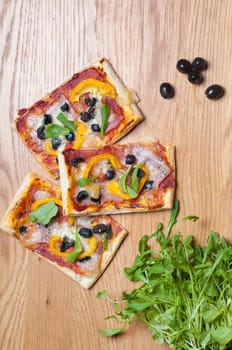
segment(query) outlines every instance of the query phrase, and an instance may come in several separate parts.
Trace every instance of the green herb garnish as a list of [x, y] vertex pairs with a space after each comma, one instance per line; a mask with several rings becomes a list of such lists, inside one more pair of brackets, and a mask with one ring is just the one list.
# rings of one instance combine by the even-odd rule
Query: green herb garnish
[[107, 238], [107, 234], [105, 231], [102, 235], [102, 248], [104, 252], [107, 248], [108, 244]]
[[91, 182], [96, 178], [92, 176], [87, 178], [82, 178], [78, 179], [78, 183], [79, 187], [85, 187], [91, 183]]
[[[192, 235], [184, 237], [179, 233], [168, 235], [176, 222], [180, 202], [176, 201], [172, 211], [167, 230], [163, 233], [163, 225], [159, 223], [155, 232], [149, 236], [145, 235], [139, 240], [139, 253], [136, 257], [132, 266], [124, 270], [126, 275], [129, 280], [142, 283], [141, 286], [122, 294], [122, 301], [118, 302], [112, 299], [116, 314], [108, 317], [122, 323], [122, 327], [99, 332], [104, 335], [109, 336], [122, 333], [132, 322], [136, 318], [147, 326], [154, 340], [161, 344], [166, 342], [173, 350], [224, 350], [232, 341], [232, 246], [224, 238], [220, 238], [218, 233], [211, 231], [208, 236], [206, 245], [202, 247], [195, 241]], [[158, 252], [151, 248], [149, 243], [154, 237], [161, 248]], [[181, 221], [196, 221], [198, 217], [188, 216]], [[104, 296], [109, 299], [107, 292], [103, 291], [102, 293], [98, 293], [97, 297]]]
[[128, 175], [130, 174], [132, 167], [132, 165], [129, 167], [121, 177], [119, 181], [119, 184], [123, 192], [128, 195], [132, 198], [137, 198], [139, 191], [139, 183], [138, 172], [144, 162], [142, 162], [136, 165], [136, 166], [133, 170], [131, 180], [131, 185], [128, 185], [127, 182]]
[[55, 217], [58, 211], [58, 207], [53, 200], [51, 202], [41, 205], [35, 210], [29, 213], [29, 217], [32, 222], [35, 223], [39, 223], [43, 225], [47, 225], [53, 217]]
[[75, 242], [74, 251], [69, 254], [67, 258], [67, 262], [68, 261], [72, 263], [74, 263], [77, 259], [83, 250], [83, 247], [82, 247], [79, 235], [77, 230], [75, 227]]
[[60, 112], [56, 118], [58, 120], [68, 128], [69, 130], [74, 131], [77, 129], [77, 125], [73, 122], [67, 119], [64, 114]]
[[100, 110], [101, 112], [101, 126], [100, 135], [103, 137], [105, 135], [105, 131], [108, 125], [108, 121], [110, 114], [110, 109], [109, 105], [105, 104], [103, 105], [102, 105]]
[[61, 126], [52, 123], [47, 125], [46, 124], [45, 136], [46, 140], [48, 138], [52, 138], [62, 136], [67, 136], [69, 134], [70, 130]]

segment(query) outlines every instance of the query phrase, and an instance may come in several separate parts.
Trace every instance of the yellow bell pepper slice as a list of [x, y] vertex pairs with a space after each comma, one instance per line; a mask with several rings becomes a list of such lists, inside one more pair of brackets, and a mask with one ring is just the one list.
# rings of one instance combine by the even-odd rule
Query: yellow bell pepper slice
[[54, 197], [50, 197], [46, 198], [40, 199], [36, 201], [33, 203], [32, 203], [31, 207], [31, 211], [33, 211], [37, 209], [37, 208], [43, 204], [53, 201], [59, 206], [62, 207], [62, 200]]
[[[83, 259], [83, 258], [91, 256], [96, 250], [98, 245], [97, 237], [94, 235], [91, 237], [86, 239], [89, 246], [89, 249], [81, 253], [78, 257], [78, 259]], [[56, 248], [56, 244], [61, 242], [61, 237], [55, 235], [50, 237], [49, 246], [51, 252], [58, 256], [62, 257], [67, 258], [70, 253], [71, 252], [60, 252], [60, 250]]]
[[122, 199], [126, 200], [130, 200], [131, 198], [131, 197], [122, 191], [119, 184], [116, 180], [111, 180], [113, 181], [108, 182], [106, 185], [107, 190], [114, 195], [121, 198]]
[[108, 159], [110, 161], [114, 168], [119, 169], [117, 168], [121, 168], [122, 165], [121, 164], [117, 157], [113, 156], [115, 155], [104, 153], [106, 154], [100, 154], [95, 156], [91, 158], [86, 167], [84, 171], [83, 176], [84, 178], [88, 178], [93, 166], [98, 162], [104, 159]]
[[57, 156], [57, 150], [55, 150], [52, 148], [51, 141], [50, 139], [47, 139], [44, 145], [44, 148], [47, 154], [54, 156]]
[[91, 237], [86, 239], [89, 246], [89, 249], [85, 251], [82, 252], [78, 257], [78, 259], [83, 259], [83, 258], [91, 256], [96, 250], [98, 245], [98, 243], [97, 239], [95, 235], [94, 235]]
[[79, 149], [82, 145], [85, 140], [88, 129], [87, 125], [81, 122], [78, 122], [77, 125], [77, 130], [75, 142], [73, 144], [73, 149]]
[[117, 93], [115, 88], [111, 83], [107, 82], [103, 82], [99, 80], [95, 79], [85, 79], [87, 80], [83, 80], [73, 89], [72, 89], [69, 97], [72, 102], [78, 102], [80, 97], [81, 96], [86, 93], [90, 93], [103, 96], [109, 96], [113, 98], [117, 98]]
[[[125, 200], [130, 200], [132, 199], [128, 194], [124, 193], [120, 187], [119, 183], [115, 180], [111, 180], [113, 181], [108, 182], [106, 186], [108, 191], [116, 196], [121, 198]], [[145, 175], [141, 178], [139, 185], [138, 196], [141, 191], [144, 185], [148, 178], [149, 174], [149, 172], [146, 166], [144, 165], [140, 168], [144, 171]]]
[[59, 236], [53, 235], [55, 236], [51, 236], [50, 239], [49, 243], [49, 247], [52, 253], [53, 253], [58, 256], [66, 258], [69, 254], [68, 252], [60, 252], [60, 250], [56, 248], [56, 244], [61, 242], [61, 237]]

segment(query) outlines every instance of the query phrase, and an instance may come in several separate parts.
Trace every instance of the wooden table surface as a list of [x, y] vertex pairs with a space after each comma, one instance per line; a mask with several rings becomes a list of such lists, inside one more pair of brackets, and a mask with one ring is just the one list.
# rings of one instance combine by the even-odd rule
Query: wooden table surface
[[[162, 142], [176, 145], [177, 175], [177, 196], [181, 204], [180, 218], [191, 213], [200, 216], [201, 221], [182, 226], [184, 234], [193, 233], [202, 244], [208, 232], [213, 229], [231, 240], [231, 197], [232, 189], [231, 174], [232, 170], [231, 155], [232, 137], [232, 1], [228, 0], [98, 0], [48, 0], [0, 0], [0, 102], [1, 108], [0, 153], [0, 216], [4, 213], [17, 188], [27, 173], [34, 171], [49, 178], [28, 152], [19, 138], [11, 129], [11, 123], [16, 115], [17, 109], [28, 106], [83, 67], [103, 57], [108, 58], [127, 85], [136, 90], [141, 99], [140, 107], [147, 119], [120, 142], [137, 141], [146, 136], [155, 136]], [[136, 287], [124, 277], [123, 268], [131, 265], [137, 253], [137, 242], [144, 233], [150, 234], [159, 222], [167, 223], [171, 211], [117, 216], [118, 221], [129, 230], [129, 235], [105, 273], [90, 291], [85, 290], [56, 269], [24, 249], [14, 238], [1, 231], [0, 240], [0, 350], [36, 350], [83, 349], [87, 350], [168, 349], [168, 346], [156, 344], [144, 326], [137, 322], [122, 336], [114, 338], [105, 338], [98, 333], [97, 329], [115, 325], [113, 321], [105, 321], [104, 317], [112, 312], [112, 306], [103, 299], [97, 300], [95, 296], [100, 290], [107, 289], [113, 298], [120, 298], [122, 291]], [[192, 60], [196, 55], [208, 59], [209, 67], [204, 73], [204, 83], [198, 86], [191, 85], [185, 76], [176, 71], [176, 61], [181, 58]], [[226, 90], [225, 96], [219, 101], [208, 100], [204, 94], [206, 87], [214, 83], [222, 84]], [[160, 96], [159, 85], [166, 80], [175, 85], [176, 97], [167, 101]]]

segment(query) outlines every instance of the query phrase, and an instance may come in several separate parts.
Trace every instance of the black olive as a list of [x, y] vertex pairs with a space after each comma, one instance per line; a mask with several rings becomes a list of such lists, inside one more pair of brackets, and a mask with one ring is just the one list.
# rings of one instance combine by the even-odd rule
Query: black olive
[[101, 197], [97, 198], [95, 198], [91, 197], [91, 199], [90, 197], [91, 201], [97, 204], [100, 204], [101, 202]]
[[69, 104], [66, 102], [60, 107], [60, 108], [62, 112], [68, 112], [70, 108]]
[[223, 87], [219, 85], [215, 84], [210, 86], [206, 89], [205, 93], [207, 97], [207, 98], [212, 99], [219, 99], [223, 96], [225, 92]]
[[83, 237], [85, 238], [89, 238], [94, 235], [93, 234], [93, 233], [91, 229], [89, 228], [82, 228], [79, 230], [79, 234]]
[[134, 164], [136, 160], [136, 157], [132, 154], [128, 154], [126, 157], [126, 164]]
[[167, 82], [160, 84], [160, 93], [163, 98], [165, 98], [165, 99], [174, 97], [174, 92], [175, 94], [173, 86], [169, 83]]
[[77, 201], [81, 201], [87, 198], [88, 196], [88, 192], [84, 190], [81, 191], [77, 194], [76, 199]]
[[99, 234], [106, 232], [107, 234], [109, 226], [105, 224], [101, 223], [102, 224], [98, 224], [93, 227], [93, 233], [98, 234]]
[[46, 125], [52, 123], [52, 115], [50, 114], [44, 114], [43, 123]]
[[179, 72], [186, 74], [191, 71], [192, 68], [191, 64], [188, 60], [184, 59], [179, 59], [181, 60], [178, 60], [176, 67]]
[[151, 180], [147, 181], [146, 181], [143, 187], [144, 190], [150, 190], [151, 189], [153, 185], [153, 181]]
[[203, 82], [203, 78], [201, 74], [198, 70], [193, 69], [189, 72], [188, 77], [189, 82], [191, 82], [193, 84], [201, 84]]
[[96, 132], [100, 132], [101, 128], [100, 127], [98, 124], [92, 124], [91, 127], [92, 131]]
[[91, 259], [91, 256], [87, 256], [82, 258], [78, 259], [80, 258], [76, 259], [79, 261], [77, 262], [83, 262], [87, 261]]
[[73, 158], [71, 161], [71, 165], [76, 168], [77, 168], [79, 163], [83, 162], [85, 160], [81, 157], [75, 157], [77, 158]]
[[65, 236], [62, 241], [62, 242], [60, 246], [60, 252], [64, 252], [69, 248], [74, 246], [75, 244], [75, 240], [74, 240], [70, 238]]
[[59, 138], [55, 137], [54, 139], [53, 137], [51, 141], [52, 147], [55, 151], [56, 150], [57, 150], [61, 143], [61, 140]]
[[91, 118], [94, 118], [95, 114], [95, 107], [90, 107], [88, 110], [89, 115], [90, 113]]
[[105, 175], [108, 181], [109, 180], [110, 180], [114, 178], [116, 174], [117, 173], [113, 170], [107, 170], [107, 173], [106, 171]]
[[199, 71], [202, 71], [207, 69], [208, 65], [206, 60], [200, 57], [196, 57], [196, 59], [195, 57], [192, 63], [192, 68], [193, 68]]
[[42, 140], [46, 138], [45, 137], [46, 130], [44, 125], [40, 126], [37, 130], [37, 137]]
[[81, 112], [80, 114], [80, 118], [83, 122], [87, 122], [91, 120], [92, 118], [92, 116], [87, 112]]
[[97, 102], [96, 98], [92, 97], [93, 98], [88, 97], [86, 98], [85, 99], [85, 103], [88, 104], [86, 105], [90, 107], [95, 106], [96, 102]]
[[26, 233], [27, 229], [27, 227], [25, 226], [21, 226], [19, 229], [20, 234], [23, 235]]
[[75, 137], [75, 135], [71, 130], [68, 135], [65, 136], [68, 141], [70, 142], [74, 141]]
[[139, 168], [138, 170], [137, 177], [141, 178], [144, 177], [145, 173], [143, 169]]

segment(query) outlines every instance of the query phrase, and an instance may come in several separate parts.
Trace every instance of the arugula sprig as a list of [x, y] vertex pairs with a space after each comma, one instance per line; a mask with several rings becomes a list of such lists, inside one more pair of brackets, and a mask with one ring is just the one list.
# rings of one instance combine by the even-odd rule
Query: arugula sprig
[[38, 223], [43, 225], [47, 225], [51, 220], [54, 216], [55, 217], [59, 209], [57, 205], [56, 205], [54, 201], [50, 201], [50, 202], [41, 205], [35, 210], [30, 212], [29, 215], [30, 220], [34, 223]]
[[[145, 162], [140, 162], [142, 163], [139, 163], [133, 168], [133, 165], [129, 166], [127, 170], [124, 172], [119, 181], [119, 183], [120, 187], [125, 194], [129, 195], [132, 199], [137, 197], [139, 193], [139, 179], [138, 174], [139, 170], [144, 163]], [[128, 180], [128, 176], [131, 172], [132, 171], [131, 182], [130, 186], [127, 182]]]
[[[219, 234], [213, 231], [208, 234], [206, 245], [202, 247], [195, 241], [192, 234], [184, 238], [179, 232], [170, 236], [170, 232], [176, 222], [180, 204], [177, 200], [172, 211], [167, 230], [163, 233], [163, 225], [159, 223], [155, 232], [150, 235], [143, 236], [139, 242], [138, 253], [132, 266], [124, 269], [126, 276], [129, 280], [142, 283], [141, 287], [122, 293], [122, 299], [124, 303], [113, 301], [115, 309], [115, 315], [109, 316], [122, 324], [122, 327], [103, 331], [100, 333], [108, 336], [124, 332], [132, 322], [136, 318], [143, 322], [148, 328], [154, 340], [160, 343], [168, 343], [171, 349], [180, 350], [224, 350], [232, 341], [232, 247], [224, 238], [220, 238]], [[150, 247], [150, 242], [155, 237], [161, 249], [157, 252]], [[195, 221], [199, 218], [192, 215], [184, 218], [181, 222], [188, 220]], [[105, 291], [102, 296], [107, 296]]]

